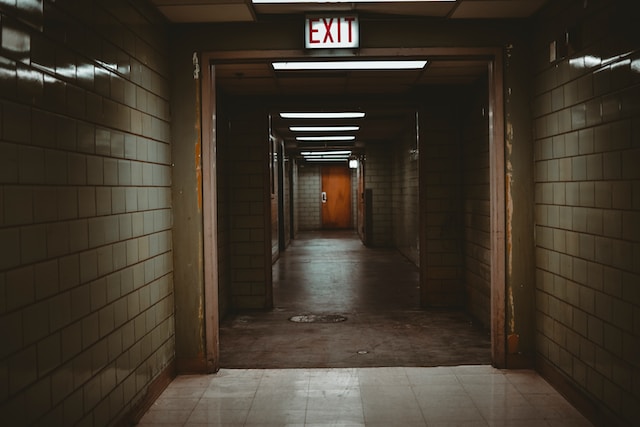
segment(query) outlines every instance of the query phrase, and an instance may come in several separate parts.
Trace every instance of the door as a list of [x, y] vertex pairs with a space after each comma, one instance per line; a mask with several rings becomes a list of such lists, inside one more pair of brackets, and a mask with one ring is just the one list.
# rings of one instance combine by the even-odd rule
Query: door
[[321, 197], [322, 207], [321, 213], [323, 229], [346, 229], [352, 227], [351, 214], [351, 172], [349, 168], [345, 166], [324, 166], [322, 169], [322, 193]]

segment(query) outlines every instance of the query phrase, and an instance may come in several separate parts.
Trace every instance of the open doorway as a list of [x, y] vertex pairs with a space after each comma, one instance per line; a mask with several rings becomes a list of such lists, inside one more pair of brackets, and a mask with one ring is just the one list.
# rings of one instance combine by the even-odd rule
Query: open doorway
[[[504, 234], [496, 227], [500, 227], [500, 218], [504, 213], [504, 200], [495, 196], [500, 193], [500, 186], [505, 184], [499, 180], [501, 175], [500, 170], [505, 170], [500, 162], [502, 144], [489, 144], [489, 150], [487, 157], [490, 184], [489, 188], [490, 196], [487, 205], [489, 209], [489, 221], [491, 226], [489, 239], [491, 243], [490, 264], [490, 323], [492, 348], [491, 357], [491, 362], [497, 366], [501, 365], [501, 359], [504, 355], [504, 317], [500, 310], [504, 305], [504, 278], [500, 279], [504, 272], [501, 268], [500, 259], [504, 251], [499, 249], [503, 243], [500, 239]], [[496, 51], [483, 51], [488, 72], [489, 102], [487, 106], [488, 128], [488, 136], [490, 140], [496, 141], [497, 136], [501, 142], [501, 131], [495, 131], [501, 128], [501, 124], [492, 122], [499, 115], [494, 113], [501, 111], [501, 106], [495, 101], [501, 97], [497, 96], [499, 91], [496, 84], [495, 63], [500, 60]], [[419, 271], [420, 299], [423, 305], [432, 296], [431, 279], [427, 274], [427, 267], [432, 259], [422, 249], [419, 261], [421, 266]], [[427, 247], [429, 231], [427, 222], [421, 217], [419, 225], [419, 247], [423, 249]], [[419, 210], [424, 213], [425, 199], [421, 198]], [[263, 265], [264, 272], [271, 273], [271, 265]], [[269, 274], [269, 279], [261, 282], [271, 286], [271, 274]], [[411, 156], [421, 156], [426, 155], [420, 150]], [[271, 221], [262, 217], [270, 226], [264, 229], [271, 229]], [[265, 204], [265, 211], [271, 211], [270, 204]], [[212, 54], [209, 58], [215, 60], [216, 55]], [[498, 172], [494, 172], [494, 167], [498, 167]], [[423, 192], [422, 181], [419, 186]], [[250, 300], [255, 302], [259, 298], [254, 298]], [[269, 107], [265, 103], [265, 110]], [[243, 114], [248, 113], [245, 108]], [[412, 51], [412, 56], [417, 53]], [[473, 54], [478, 56], [478, 51]], [[272, 246], [270, 241], [267, 246]], [[423, 52], [426, 56], [429, 52]], [[273, 299], [269, 302], [273, 305]], [[270, 239], [264, 238], [265, 242]], [[205, 96], [203, 92], [203, 101]], [[269, 292], [268, 288], [265, 293]]]

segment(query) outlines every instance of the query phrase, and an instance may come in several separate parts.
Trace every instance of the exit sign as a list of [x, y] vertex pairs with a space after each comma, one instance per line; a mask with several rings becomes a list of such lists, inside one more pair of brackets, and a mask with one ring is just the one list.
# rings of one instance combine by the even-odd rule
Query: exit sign
[[305, 47], [309, 49], [324, 48], [359, 48], [359, 29], [357, 16], [353, 15], [332, 15], [330, 16], [307, 16], [305, 22]]

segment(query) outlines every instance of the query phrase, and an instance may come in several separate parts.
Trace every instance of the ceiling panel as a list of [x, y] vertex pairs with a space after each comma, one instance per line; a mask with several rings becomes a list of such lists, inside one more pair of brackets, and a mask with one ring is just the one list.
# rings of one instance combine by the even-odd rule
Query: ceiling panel
[[[329, 110], [355, 108], [367, 112], [367, 117], [361, 121], [362, 128], [358, 133], [358, 144], [352, 148], [355, 152], [364, 144], [379, 141], [391, 140], [411, 124], [415, 116], [415, 108], [409, 105], [416, 94], [430, 85], [467, 85], [486, 77], [487, 68], [486, 61], [472, 60], [447, 60], [433, 59], [424, 70], [383, 71], [285, 72], [274, 72], [267, 61], [249, 63], [216, 65], [216, 76], [219, 90], [231, 95], [252, 96], [270, 96], [277, 102], [289, 105], [291, 110]], [[274, 113], [273, 130], [284, 139], [288, 147], [296, 147], [300, 149], [327, 148], [323, 143], [296, 143], [288, 126], [294, 122], [280, 119]], [[334, 121], [330, 124], [353, 124], [352, 121]], [[346, 143], [331, 143], [329, 147], [344, 147]], [[314, 123], [307, 120], [294, 123], [301, 125]]]
[[[331, 143], [336, 148], [350, 147], [357, 151], [367, 143], [393, 140], [400, 133], [415, 126], [415, 108], [411, 104], [412, 95], [425, 90], [431, 85], [467, 85], [487, 76], [486, 61], [464, 60], [441, 60], [435, 59], [422, 71], [366, 72], [275, 72], [267, 61], [249, 63], [216, 64], [216, 81], [219, 90], [232, 95], [255, 96], [269, 96], [293, 110], [329, 110], [355, 108], [367, 112], [366, 118], [360, 122], [361, 126], [356, 143]], [[151, 0], [170, 22], [189, 23], [256, 21], [281, 14], [291, 15], [329, 11], [353, 11], [362, 15], [431, 17], [443, 19], [504, 19], [529, 17], [550, 0], [458, 0], [454, 2], [415, 2], [391, 1], [384, 3], [359, 3], [303, 5], [298, 4], [276, 5], [252, 5], [251, 0]], [[294, 122], [280, 119], [273, 111], [273, 130], [285, 139], [288, 148], [297, 147], [294, 136], [287, 127]], [[321, 143], [306, 143], [303, 148], [326, 147]], [[296, 124], [314, 124], [308, 121]], [[342, 124], [353, 124], [351, 120]], [[339, 120], [331, 124], [340, 124]]]
[[452, 12], [456, 5], [456, 2], [440, 2], [436, 1], [424, 2], [414, 2], [390, 1], [381, 3], [340, 3], [318, 4], [258, 4], [254, 5], [255, 10], [257, 15], [292, 14], [299, 14], [325, 12], [329, 10], [333, 12], [339, 12], [346, 11], [358, 13], [399, 15], [414, 16], [446, 17]]
[[255, 16], [251, 7], [247, 4], [243, 2], [225, 1], [200, 1], [196, 0], [190, 1], [166, 0], [152, 0], [156, 5], [160, 12], [170, 21], [176, 23], [208, 23], [231, 22], [247, 22], [255, 20]]
[[463, 1], [458, 1], [458, 5], [451, 16], [454, 19], [489, 19], [512, 18], [524, 18], [532, 15], [544, 5], [548, 0], [465, 0]]
[[362, 14], [402, 16], [414, 16], [459, 19], [468, 19], [521, 18], [530, 16], [541, 8], [548, 0], [458, 0], [454, 2], [427, 1], [423, 2], [392, 1], [377, 3], [344, 3], [308, 4], [261, 4], [253, 5], [250, 0], [151, 0], [169, 21], [179, 23], [229, 22], [252, 21], [260, 20], [260, 16], [287, 15], [323, 12], [330, 11], [334, 12], [349, 11]]

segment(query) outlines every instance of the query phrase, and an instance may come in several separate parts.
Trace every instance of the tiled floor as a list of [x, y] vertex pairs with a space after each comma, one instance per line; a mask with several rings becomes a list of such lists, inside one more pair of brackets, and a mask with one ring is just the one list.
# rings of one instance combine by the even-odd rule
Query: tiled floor
[[184, 426], [409, 426], [561, 426], [565, 427], [592, 426], [584, 418], [538, 375], [531, 371], [501, 371], [487, 365], [452, 367], [410, 368], [258, 369], [225, 369], [214, 375], [202, 376], [181, 376], [175, 379], [144, 416], [139, 425]]

